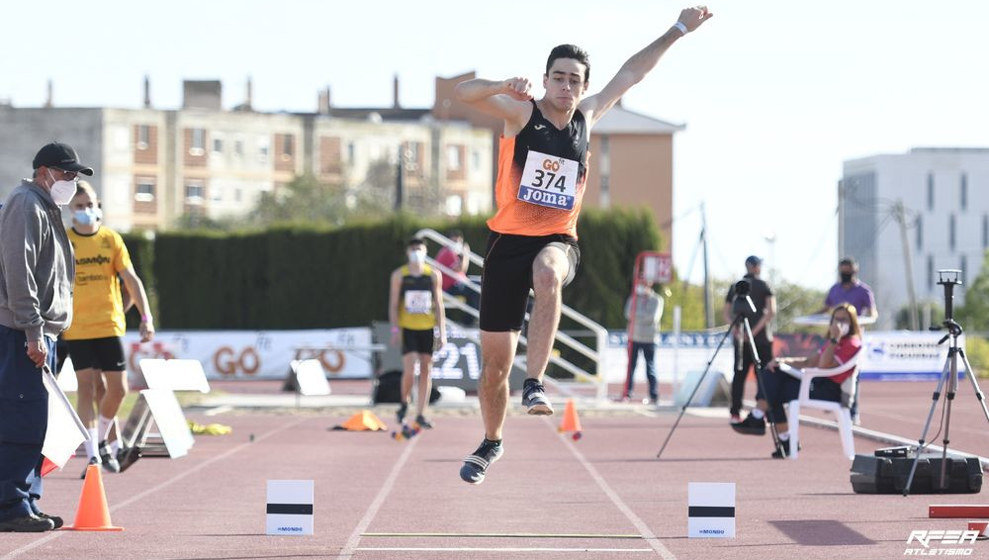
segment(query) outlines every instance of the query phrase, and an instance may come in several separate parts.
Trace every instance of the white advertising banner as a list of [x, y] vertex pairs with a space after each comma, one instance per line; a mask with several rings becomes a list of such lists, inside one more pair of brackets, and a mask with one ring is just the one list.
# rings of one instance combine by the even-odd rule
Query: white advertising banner
[[[936, 380], [942, 372], [948, 350], [947, 343], [938, 345], [945, 332], [882, 331], [866, 331], [864, 338], [864, 354], [860, 369], [860, 380]], [[723, 333], [684, 332], [676, 342], [672, 333], [663, 333], [657, 336], [655, 363], [657, 376], [663, 382], [673, 381], [675, 368], [681, 379], [689, 372], [703, 370], [712, 356]], [[815, 335], [777, 333], [775, 337], [774, 350], [775, 355], [803, 356], [818, 350], [824, 342], [824, 337]], [[619, 382], [625, 379], [628, 362], [627, 333], [623, 331], [610, 331], [607, 352], [611, 367], [608, 377], [608, 382]], [[712, 365], [712, 371], [724, 373], [730, 380], [733, 370], [733, 349], [731, 340], [727, 340]], [[644, 360], [640, 357], [635, 376], [636, 383], [645, 382]], [[964, 349], [964, 335], [958, 339], [960, 346]], [[964, 371], [964, 364], [959, 360], [959, 372]]]
[[373, 370], [372, 336], [370, 327], [337, 329], [278, 331], [159, 331], [152, 342], [142, 344], [136, 332], [125, 334], [124, 345], [130, 371], [139, 372], [139, 360], [150, 358], [172, 359], [179, 358], [200, 360], [209, 379], [284, 379], [289, 373], [291, 360], [314, 359], [319, 361], [329, 378], [370, 378]]

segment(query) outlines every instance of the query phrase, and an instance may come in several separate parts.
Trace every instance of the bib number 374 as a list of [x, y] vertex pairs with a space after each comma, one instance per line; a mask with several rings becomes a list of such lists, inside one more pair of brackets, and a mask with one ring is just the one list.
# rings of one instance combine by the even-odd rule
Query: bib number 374
[[520, 184], [517, 198], [522, 201], [546, 207], [564, 210], [572, 210], [574, 206], [579, 166], [577, 161], [530, 150], [527, 157]]

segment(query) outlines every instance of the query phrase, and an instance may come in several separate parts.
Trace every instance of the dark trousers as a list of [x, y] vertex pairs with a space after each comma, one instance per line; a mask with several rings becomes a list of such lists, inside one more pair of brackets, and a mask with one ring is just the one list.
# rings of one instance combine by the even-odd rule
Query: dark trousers
[[[466, 284], [458, 282], [445, 291], [447, 293], [454, 296], [461, 296], [465, 298], [468, 306], [476, 310], [479, 309], [480, 294], [469, 287]], [[477, 320], [474, 316], [467, 314], [465, 322], [468, 325], [472, 325], [476, 324]]]
[[651, 342], [632, 342], [627, 371], [627, 376], [624, 394], [625, 397], [631, 397], [633, 390], [634, 378], [634, 373], [637, 365], [640, 351], [645, 362], [646, 377], [649, 389], [649, 396], [654, 401], [658, 399], [657, 378], [655, 372], [655, 365], [654, 361], [656, 344]]
[[[751, 350], [751, 345], [746, 342], [743, 344], [734, 339], [734, 373], [732, 381], [732, 389], [730, 415], [738, 415], [741, 410], [745, 381], [751, 367], [756, 363]], [[772, 360], [772, 342], [764, 338], [755, 337], [755, 344], [760, 363], [764, 364]], [[762, 397], [761, 391], [757, 389], [757, 399]]]
[[[787, 422], [787, 418], [784, 410], [783, 405], [798, 398], [801, 381], [779, 370], [764, 369], [760, 374], [760, 378], [765, 389], [768, 408], [767, 416], [770, 421], [776, 423]], [[837, 402], [841, 402], [841, 386], [828, 378], [816, 378], [811, 381], [809, 397], [815, 400], [825, 400]]]
[[[41, 451], [47, 427], [48, 395], [42, 383], [41, 372], [26, 355], [25, 332], [0, 326], [0, 521], [21, 517], [38, 511], [35, 501], [42, 496], [42, 480], [40, 474], [42, 459]], [[49, 367], [54, 368], [57, 360], [54, 341], [46, 339], [48, 347]]]

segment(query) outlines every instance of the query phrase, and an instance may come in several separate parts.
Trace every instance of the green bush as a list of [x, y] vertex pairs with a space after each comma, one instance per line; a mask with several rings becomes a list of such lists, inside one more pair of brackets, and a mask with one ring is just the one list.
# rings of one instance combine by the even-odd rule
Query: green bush
[[[154, 295], [153, 308], [158, 309], [159, 327], [171, 329], [268, 329], [327, 328], [364, 325], [387, 318], [387, 298], [390, 272], [404, 262], [405, 241], [421, 228], [429, 227], [444, 233], [453, 227], [461, 230], [475, 252], [483, 255], [489, 234], [483, 218], [469, 218], [453, 222], [428, 222], [403, 213], [385, 221], [340, 227], [285, 225], [258, 232], [233, 233], [189, 231], [161, 233], [151, 242], [137, 235], [126, 238], [139, 274]], [[610, 328], [623, 328], [622, 307], [630, 285], [635, 256], [642, 250], [652, 250], [660, 245], [660, 232], [651, 214], [643, 210], [585, 211], [578, 226], [583, 262], [572, 286], [564, 292], [565, 303]], [[468, 273], [477, 274], [481, 271], [473, 266]], [[436, 253], [436, 244], [430, 244], [431, 255]]]
[[979, 377], [989, 377], [989, 340], [981, 336], [970, 334], [965, 334], [965, 352], [973, 369]]
[[[149, 300], [153, 317], [158, 318], [158, 302], [154, 270], [155, 256], [156, 249], [153, 236], [146, 235], [141, 232], [135, 232], [128, 234], [123, 234], [122, 237], [130, 255], [137, 276], [142, 280]], [[132, 310], [127, 316], [127, 329], [133, 330], [138, 328], [140, 321], [139, 313]]]

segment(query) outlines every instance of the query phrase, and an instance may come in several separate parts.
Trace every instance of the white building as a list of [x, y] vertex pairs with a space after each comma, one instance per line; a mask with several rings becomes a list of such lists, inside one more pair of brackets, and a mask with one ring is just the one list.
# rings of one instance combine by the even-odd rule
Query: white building
[[490, 132], [461, 121], [436, 121], [427, 109], [406, 109], [398, 106], [397, 93], [393, 108], [340, 109], [329, 106], [328, 93], [320, 95], [319, 112], [305, 114], [256, 112], [251, 109], [249, 84], [246, 103], [228, 111], [221, 108], [221, 83], [214, 81], [186, 81], [182, 108], [169, 110], [151, 108], [146, 84], [144, 109], [39, 107], [23, 109], [0, 104], [0, 203], [22, 178], [31, 176], [31, 160], [41, 145], [58, 140], [74, 146], [83, 162], [95, 168], [92, 183], [102, 200], [106, 223], [119, 231], [172, 228], [184, 216], [230, 217], [248, 220], [262, 193], [276, 191], [299, 175], [311, 174], [320, 182], [359, 191], [364, 187], [371, 167], [385, 163], [397, 167], [400, 155], [404, 156], [403, 202], [410, 211], [440, 212], [452, 216], [490, 212], [493, 168]]
[[[843, 177], [839, 185], [839, 255], [853, 257], [860, 264], [860, 278], [873, 287], [881, 317], [879, 328], [892, 328], [896, 312], [910, 304], [911, 281], [917, 302], [943, 302], [943, 288], [937, 284], [937, 271], [943, 269], [961, 269], [964, 284], [971, 282], [980, 271], [984, 255], [989, 246], [989, 148], [916, 148], [905, 154], [879, 155], [844, 162]], [[965, 285], [956, 290], [955, 305], [964, 303]]]

